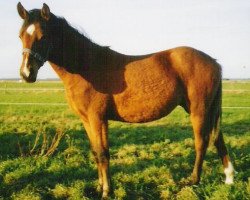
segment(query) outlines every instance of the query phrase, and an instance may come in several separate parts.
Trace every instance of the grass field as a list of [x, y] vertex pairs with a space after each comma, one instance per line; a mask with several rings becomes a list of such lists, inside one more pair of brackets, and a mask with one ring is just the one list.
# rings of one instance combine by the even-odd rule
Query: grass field
[[[129, 200], [144, 199], [173, 199], [182, 200], [203, 199], [224, 200], [229, 199], [246, 200], [250, 198], [250, 81], [223, 81], [223, 116], [222, 128], [226, 143], [237, 172], [234, 185], [229, 186], [224, 184], [224, 175], [222, 166], [214, 148], [210, 147], [204, 163], [201, 184], [197, 186], [184, 186], [180, 183], [191, 174], [194, 161], [194, 148], [192, 130], [188, 115], [180, 108], [175, 109], [169, 116], [154, 122], [143, 124], [129, 124], [109, 121], [109, 133], [111, 160], [111, 169], [113, 188], [111, 199], [125, 199]], [[13, 82], [0, 82], [0, 199], [18, 199], [22, 200], [55, 199], [101, 199], [96, 189], [97, 185], [97, 174], [94, 159], [89, 150], [89, 144], [84, 130], [80, 121], [67, 106], [65, 101], [63, 87], [60, 82], [40, 82], [33, 84], [29, 84]], [[42, 150], [47, 148], [55, 133], [62, 133], [63, 137], [55, 153], [50, 157], [42, 156]], [[37, 145], [32, 149], [37, 138]]]

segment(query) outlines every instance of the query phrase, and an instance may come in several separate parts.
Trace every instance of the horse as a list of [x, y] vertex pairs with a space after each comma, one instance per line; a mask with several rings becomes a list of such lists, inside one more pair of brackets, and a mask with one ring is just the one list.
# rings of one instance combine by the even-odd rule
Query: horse
[[71, 26], [64, 18], [54, 15], [45, 3], [41, 9], [35, 9], [27, 11], [19, 1], [17, 5], [18, 13], [23, 20], [23, 24], [20, 30], [20, 36], [23, 46], [23, 58], [20, 70], [20, 76], [27, 82], [31, 83], [36, 81], [38, 70], [47, 60], [64, 84], [68, 103], [81, 120], [85, 128], [98, 169], [98, 182], [102, 190], [102, 199], [107, 199], [110, 192], [110, 182], [109, 165], [108, 120], [113, 120], [131, 123], [143, 123], [159, 119], [167, 115], [178, 106], [183, 107], [185, 111], [189, 113], [194, 135], [195, 161], [191, 176], [187, 180], [192, 184], [198, 184], [200, 180], [203, 160], [211, 137], [223, 164], [226, 177], [225, 184], [233, 184], [234, 168], [227, 151], [220, 127], [221, 123], [222, 83], [221, 66], [211, 57], [203, 52], [190, 47], [179, 47], [146, 55], [135, 56], [121, 54], [105, 46], [101, 46], [93, 42], [87, 37]]

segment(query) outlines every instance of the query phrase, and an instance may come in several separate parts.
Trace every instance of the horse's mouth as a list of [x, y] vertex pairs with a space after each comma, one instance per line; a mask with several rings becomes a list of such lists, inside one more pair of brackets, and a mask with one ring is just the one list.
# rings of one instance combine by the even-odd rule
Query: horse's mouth
[[25, 82], [30, 83], [34, 83], [36, 81], [36, 77], [31, 76], [33, 77], [27, 77], [23, 75], [21, 75], [21, 77]]
[[36, 82], [36, 78], [31, 78], [27, 79], [23, 78], [25, 81], [25, 82], [29, 83], [33, 83]]
[[22, 72], [20, 72], [20, 75], [23, 80], [28, 83], [34, 83], [35, 82], [37, 77], [35, 73], [33, 72], [32, 71], [28, 77]]

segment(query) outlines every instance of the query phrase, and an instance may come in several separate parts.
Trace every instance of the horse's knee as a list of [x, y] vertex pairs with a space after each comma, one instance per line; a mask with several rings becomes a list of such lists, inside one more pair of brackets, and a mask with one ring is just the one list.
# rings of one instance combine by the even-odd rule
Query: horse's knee
[[106, 149], [102, 151], [98, 151], [92, 150], [92, 152], [94, 156], [96, 163], [105, 163], [109, 162], [110, 157], [109, 150], [106, 150]]
[[110, 160], [109, 150], [107, 149], [101, 149], [103, 150], [99, 151], [92, 150], [92, 152], [94, 156], [98, 167], [99, 179], [99, 186], [98, 190], [101, 191], [102, 191], [102, 199], [108, 199], [108, 195], [110, 191], [110, 185], [109, 168], [109, 158]]

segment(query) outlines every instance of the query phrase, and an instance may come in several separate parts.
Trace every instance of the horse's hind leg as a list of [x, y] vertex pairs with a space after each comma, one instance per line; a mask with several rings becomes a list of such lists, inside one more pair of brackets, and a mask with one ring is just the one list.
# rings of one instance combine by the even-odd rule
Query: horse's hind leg
[[202, 111], [199, 112], [191, 113], [191, 120], [193, 128], [194, 133], [195, 145], [196, 156], [192, 176], [191, 175], [192, 181], [191, 179], [192, 184], [197, 184], [199, 183], [202, 169], [202, 166], [205, 154], [208, 146], [209, 140], [209, 133], [207, 121], [205, 114]]
[[[225, 144], [222, 133], [219, 129], [219, 118], [214, 121], [213, 120], [213, 112], [211, 112], [207, 115], [201, 111], [199, 112], [195, 112], [191, 113], [191, 120], [193, 127], [194, 134], [195, 140], [195, 144], [196, 156], [195, 163], [192, 175], [192, 183], [196, 184], [197, 183], [199, 182], [201, 173], [203, 160], [208, 146], [209, 140], [214, 131], [216, 137], [214, 143], [217, 149], [219, 155], [222, 161], [224, 168], [224, 172], [226, 176], [225, 184], [233, 184], [234, 169], [229, 157]], [[200, 114], [195, 114], [198, 113]]]
[[224, 168], [224, 172], [226, 176], [225, 184], [231, 184], [233, 183], [234, 173], [234, 168], [232, 164], [228, 155], [228, 154], [223, 137], [223, 136], [220, 130], [217, 139], [216, 137], [215, 144], [216, 149], [217, 147], [218, 154], [220, 157], [222, 161]]

